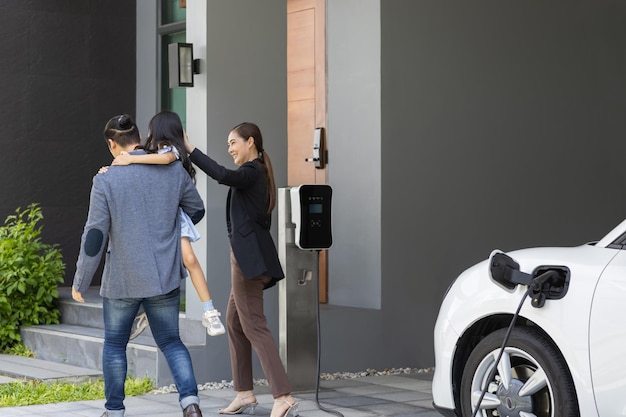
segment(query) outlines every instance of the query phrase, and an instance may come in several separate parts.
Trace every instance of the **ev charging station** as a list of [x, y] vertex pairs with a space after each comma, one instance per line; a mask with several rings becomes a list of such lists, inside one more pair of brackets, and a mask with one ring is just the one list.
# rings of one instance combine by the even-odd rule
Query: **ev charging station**
[[310, 185], [278, 188], [278, 254], [285, 273], [285, 278], [279, 282], [279, 349], [281, 358], [295, 392], [314, 390], [318, 381], [319, 345], [319, 294], [319, 250], [331, 248], [332, 243], [331, 220], [331, 208], [332, 188], [327, 185]]

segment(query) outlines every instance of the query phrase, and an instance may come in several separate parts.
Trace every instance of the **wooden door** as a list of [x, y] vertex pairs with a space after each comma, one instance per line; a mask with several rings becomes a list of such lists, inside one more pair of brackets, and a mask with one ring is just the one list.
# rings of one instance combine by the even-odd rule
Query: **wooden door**
[[[327, 184], [327, 168], [319, 169], [312, 163], [305, 160], [313, 156], [313, 139], [315, 128], [326, 128], [326, 62], [325, 39], [325, 0], [287, 0], [287, 51], [288, 139], [288, 186], [294, 186], [305, 184]], [[327, 286], [327, 251], [323, 250], [320, 255], [319, 276], [320, 302], [327, 303]], [[327, 150], [328, 147], [327, 135], [323, 136]]]

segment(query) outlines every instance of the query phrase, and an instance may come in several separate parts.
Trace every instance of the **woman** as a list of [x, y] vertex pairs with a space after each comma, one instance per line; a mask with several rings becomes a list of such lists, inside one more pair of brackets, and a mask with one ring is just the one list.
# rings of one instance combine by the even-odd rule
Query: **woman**
[[239, 414], [248, 409], [253, 413], [257, 403], [253, 390], [252, 359], [251, 347], [255, 349], [275, 400], [270, 417], [284, 417], [291, 412], [294, 416], [298, 416], [297, 403], [291, 395], [291, 387], [272, 335], [267, 326], [263, 308], [263, 291], [285, 277], [270, 233], [271, 213], [276, 203], [276, 192], [271, 161], [264, 149], [262, 136], [258, 127], [252, 123], [241, 123], [230, 131], [227, 141], [229, 153], [239, 168], [234, 170], [227, 169], [193, 146], [185, 135], [185, 146], [191, 160], [195, 165], [216, 181], [230, 187], [227, 199], [227, 227], [230, 240], [230, 254], [232, 286], [226, 315], [234, 388], [238, 395], [227, 408], [218, 410], [220, 414]]

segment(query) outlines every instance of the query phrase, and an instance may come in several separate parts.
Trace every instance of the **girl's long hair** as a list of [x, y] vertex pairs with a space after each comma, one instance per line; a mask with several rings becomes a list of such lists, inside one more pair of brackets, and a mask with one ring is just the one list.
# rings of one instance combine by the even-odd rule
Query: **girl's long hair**
[[271, 160], [269, 156], [263, 147], [263, 139], [259, 128], [256, 124], [248, 122], [244, 122], [231, 129], [231, 131], [236, 133], [243, 138], [247, 140], [249, 137], [253, 137], [255, 145], [259, 154], [259, 158], [265, 169], [268, 194], [268, 204], [266, 214], [271, 214], [276, 204], [276, 192], [274, 176]]
[[181, 120], [177, 113], [169, 111], [161, 111], [152, 118], [148, 125], [149, 131], [145, 146], [146, 151], [151, 152], [157, 152], [162, 146], [169, 145], [176, 148], [179, 154], [180, 159], [184, 167], [195, 182], [195, 176], [196, 172], [188, 156], [184, 143], [183, 128]]

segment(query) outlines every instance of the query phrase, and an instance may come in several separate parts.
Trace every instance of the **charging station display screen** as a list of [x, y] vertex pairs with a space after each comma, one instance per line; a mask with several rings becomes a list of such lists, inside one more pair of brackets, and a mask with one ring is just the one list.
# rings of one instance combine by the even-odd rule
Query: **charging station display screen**
[[322, 214], [323, 212], [323, 205], [321, 204], [310, 204], [308, 205], [309, 209], [309, 213], [312, 214]]

